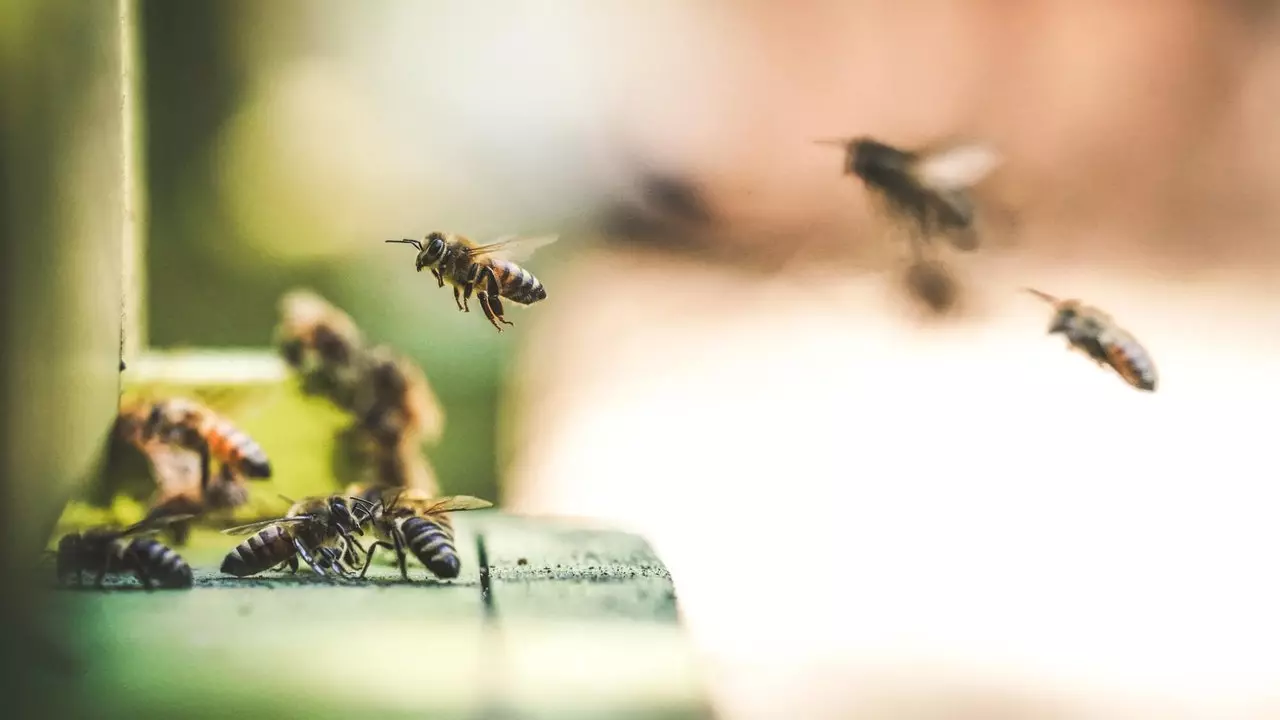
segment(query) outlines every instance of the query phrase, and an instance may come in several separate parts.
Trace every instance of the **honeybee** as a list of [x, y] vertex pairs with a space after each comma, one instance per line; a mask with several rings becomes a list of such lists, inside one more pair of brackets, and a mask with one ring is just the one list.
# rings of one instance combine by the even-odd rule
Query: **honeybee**
[[532, 237], [506, 236], [486, 245], [478, 245], [461, 235], [430, 232], [424, 242], [413, 239], [389, 240], [385, 242], [410, 244], [418, 250], [415, 262], [416, 270], [429, 269], [442, 289], [447, 281], [454, 289], [455, 301], [460, 311], [469, 312], [468, 301], [474, 289], [487, 319], [501, 333], [503, 325], [513, 324], [505, 319], [501, 299], [505, 298], [520, 305], [529, 305], [546, 299], [546, 291], [539, 279], [514, 262], [559, 238], [555, 235]]
[[1048, 329], [1049, 334], [1062, 333], [1067, 339], [1070, 346], [1084, 353], [1100, 365], [1109, 366], [1131, 386], [1144, 391], [1155, 391], [1157, 384], [1157, 373], [1153, 360], [1147, 351], [1129, 332], [1118, 326], [1108, 314], [1073, 299], [1064, 300], [1032, 288], [1022, 288], [1027, 292], [1053, 305], [1056, 310]]
[[301, 374], [306, 392], [326, 395], [341, 407], [349, 408], [358, 376], [358, 366], [364, 343], [361, 332], [349, 315], [310, 290], [294, 290], [285, 294], [280, 301], [281, 322], [276, 331], [276, 340], [281, 356], [292, 368]]
[[454, 545], [452, 523], [445, 513], [493, 507], [491, 502], [469, 496], [432, 497], [427, 493], [410, 489], [384, 489], [370, 487], [361, 490], [360, 497], [374, 501], [371, 526], [376, 539], [368, 548], [360, 576], [364, 577], [368, 570], [375, 550], [382, 547], [395, 551], [402, 578], [409, 580], [406, 548], [434, 575], [441, 579], [454, 579], [460, 574], [461, 562]]
[[902, 150], [867, 137], [849, 139], [819, 140], [817, 144], [842, 146], [846, 151], [845, 172], [861, 179], [871, 191], [882, 199], [891, 215], [909, 221], [924, 240], [937, 234], [946, 236], [956, 249], [967, 251], [977, 249], [978, 239], [974, 227], [975, 208], [968, 190], [990, 173], [1000, 162], [1000, 157], [993, 149], [977, 143], [952, 144], [914, 151]]
[[[352, 535], [363, 535], [362, 526], [369, 522], [373, 509], [371, 504], [358, 498], [331, 495], [311, 497], [294, 502], [284, 517], [223, 529], [223, 534], [242, 534], [258, 531], [231, 550], [225, 557], [221, 566], [221, 572], [238, 577], [247, 577], [273, 568], [286, 566], [293, 571], [297, 571], [299, 555], [316, 574], [327, 577], [332, 571], [344, 575], [351, 571], [343, 564], [343, 558], [354, 556], [351, 545], [364, 550]], [[336, 541], [341, 547], [331, 547]]]
[[390, 447], [408, 438], [415, 443], [424, 439], [437, 443], [443, 433], [444, 413], [425, 376], [418, 366], [384, 346], [379, 346], [365, 354], [359, 381], [355, 391], [352, 410], [357, 420], [357, 425], [381, 446]]
[[157, 587], [170, 589], [191, 587], [193, 580], [192, 569], [179, 554], [151, 537], [132, 537], [144, 533], [157, 532], [162, 524], [185, 519], [183, 515], [158, 520], [149, 518], [123, 529], [101, 526], [65, 535], [59, 540], [56, 552], [56, 572], [60, 579], [74, 573], [77, 585], [82, 585], [84, 572], [95, 573], [94, 585], [101, 588], [107, 573], [132, 572], [146, 589]]
[[216, 458], [222, 466], [224, 475], [228, 474], [255, 479], [266, 479], [271, 477], [271, 466], [265, 453], [258, 443], [207, 407], [185, 398], [169, 398], [153, 402], [139, 430], [139, 440], [144, 443], [155, 440], [191, 450], [199, 454], [201, 459], [201, 488], [208, 488], [211, 482], [211, 460]]

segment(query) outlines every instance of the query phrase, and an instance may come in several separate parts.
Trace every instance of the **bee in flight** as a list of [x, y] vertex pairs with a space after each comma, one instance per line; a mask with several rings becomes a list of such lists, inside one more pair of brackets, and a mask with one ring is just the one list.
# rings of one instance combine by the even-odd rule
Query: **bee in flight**
[[77, 586], [83, 583], [83, 572], [95, 573], [94, 586], [101, 588], [108, 573], [133, 573], [147, 590], [157, 586], [167, 589], [190, 588], [193, 582], [192, 570], [180, 555], [153, 538], [144, 535], [158, 531], [163, 524], [184, 519], [190, 516], [172, 516], [161, 519], [147, 519], [123, 529], [101, 526], [67, 534], [59, 540], [56, 552], [56, 573], [61, 578], [74, 574]]
[[207, 490], [211, 481], [211, 459], [219, 460], [223, 477], [231, 476], [264, 479], [271, 478], [271, 466], [265, 453], [257, 442], [209, 408], [185, 398], [169, 398], [153, 402], [139, 429], [139, 441], [143, 443], [155, 440], [196, 452], [201, 458], [201, 487]]
[[359, 491], [361, 497], [374, 503], [371, 527], [376, 538], [367, 551], [361, 577], [367, 573], [374, 551], [380, 547], [394, 550], [403, 579], [409, 580], [406, 548], [434, 575], [441, 579], [454, 579], [460, 574], [461, 562], [454, 544], [452, 523], [445, 513], [493, 507], [491, 502], [469, 496], [432, 497], [427, 492], [414, 489], [368, 487]]
[[535, 250], [558, 239], [557, 235], [533, 237], [506, 236], [486, 245], [478, 245], [461, 235], [432, 232], [422, 241], [413, 239], [389, 240], [385, 242], [409, 244], [419, 250], [414, 264], [418, 271], [428, 268], [442, 289], [447, 281], [453, 287], [456, 302], [460, 311], [469, 312], [468, 300], [474, 290], [487, 319], [501, 333], [503, 324], [513, 325], [504, 318], [503, 298], [527, 306], [545, 299], [546, 291], [541, 282], [528, 271], [516, 264], [516, 260], [526, 257]]
[[840, 146], [846, 150], [845, 173], [855, 175], [884, 202], [890, 214], [912, 223], [919, 236], [926, 239], [936, 234], [946, 236], [958, 250], [976, 250], [978, 239], [974, 227], [975, 207], [968, 190], [991, 172], [1000, 162], [1000, 157], [993, 149], [977, 143], [953, 144], [913, 151], [905, 150], [865, 137], [848, 139], [818, 140], [818, 144]]
[[281, 320], [276, 330], [276, 343], [283, 360], [302, 377], [304, 391], [327, 396], [342, 408], [349, 408], [359, 373], [358, 367], [364, 344], [362, 334], [350, 316], [313, 292], [299, 289], [286, 293], [279, 302]]
[[1049, 334], [1062, 333], [1067, 339], [1070, 346], [1083, 352], [1100, 365], [1109, 366], [1133, 387], [1145, 391], [1155, 391], [1157, 384], [1157, 372], [1150, 354], [1130, 333], [1118, 326], [1110, 316], [1099, 310], [1072, 299], [1064, 300], [1032, 288], [1022, 288], [1027, 292], [1053, 305], [1055, 312], [1048, 329]]
[[369, 522], [373, 509], [372, 504], [360, 498], [331, 495], [305, 498], [293, 503], [284, 517], [224, 529], [223, 534], [242, 534], [258, 531], [231, 550], [225, 557], [221, 566], [221, 572], [238, 577], [248, 577], [269, 569], [287, 567], [296, 573], [299, 555], [317, 575], [328, 576], [332, 571], [344, 575], [350, 572], [342, 560], [354, 557], [352, 546], [365, 550], [352, 535], [363, 535], [362, 526]]

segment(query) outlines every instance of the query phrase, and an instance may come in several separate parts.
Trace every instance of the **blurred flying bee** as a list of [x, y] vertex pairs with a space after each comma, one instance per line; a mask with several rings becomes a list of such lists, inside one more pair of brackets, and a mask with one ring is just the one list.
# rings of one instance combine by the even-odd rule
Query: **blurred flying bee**
[[123, 529], [107, 527], [96, 527], [77, 533], [70, 533], [60, 538], [56, 552], [56, 571], [59, 579], [74, 574], [77, 586], [83, 583], [83, 572], [95, 573], [94, 586], [102, 587], [106, 574], [133, 573], [145, 588], [189, 588], [193, 582], [192, 570], [180, 555], [153, 538], [138, 535], [156, 532], [163, 523], [186, 519], [182, 516], [173, 516], [162, 520], [148, 519]]
[[538, 279], [515, 262], [557, 239], [556, 235], [533, 237], [507, 236], [489, 244], [479, 245], [460, 235], [432, 232], [426, 236], [425, 242], [413, 239], [389, 240], [385, 242], [410, 244], [419, 251], [414, 264], [418, 272], [425, 268], [429, 269], [441, 288], [447, 282], [454, 287], [455, 300], [460, 311], [469, 312], [468, 300], [474, 290], [487, 319], [501, 333], [503, 324], [513, 325], [504, 318], [502, 297], [520, 305], [530, 305], [546, 298], [546, 290]]
[[358, 426], [380, 445], [386, 447], [394, 446], [407, 438], [415, 444], [423, 440], [437, 442], [443, 433], [444, 413], [422, 370], [415, 364], [384, 346], [379, 346], [366, 353], [354, 396], [352, 410]]
[[342, 563], [343, 557], [353, 557], [352, 545], [365, 551], [352, 535], [363, 535], [362, 526], [368, 522], [373, 512], [373, 506], [365, 500], [336, 495], [305, 498], [293, 503], [284, 517], [224, 529], [223, 534], [256, 533], [231, 550], [225, 557], [221, 566], [221, 572], [238, 577], [246, 577], [271, 569], [286, 566], [296, 573], [299, 555], [314, 572], [322, 576], [335, 572], [344, 575], [351, 571]]
[[1100, 365], [1109, 366], [1128, 383], [1139, 390], [1154, 391], [1157, 385], [1157, 372], [1150, 354], [1130, 333], [1118, 326], [1108, 314], [1073, 299], [1063, 300], [1033, 288], [1024, 288], [1025, 291], [1055, 306], [1055, 312], [1048, 329], [1049, 334], [1062, 333], [1067, 339], [1070, 346], [1084, 353]]
[[265, 452], [253, 439], [207, 407], [185, 398], [168, 398], [152, 403], [138, 431], [138, 440], [143, 443], [158, 441], [194, 451], [201, 456], [201, 488], [208, 488], [211, 482], [211, 459], [217, 459], [221, 465], [223, 474], [256, 479], [266, 479], [271, 477], [271, 467]]
[[362, 334], [350, 316], [313, 292], [306, 290], [294, 290], [285, 294], [280, 301], [281, 322], [276, 331], [276, 341], [282, 358], [303, 377], [305, 391], [327, 396], [341, 407], [349, 408], [358, 375], [357, 367], [363, 346]]
[[452, 523], [445, 513], [493, 507], [491, 502], [469, 496], [431, 497], [426, 493], [410, 489], [384, 489], [370, 487], [365, 489], [355, 488], [365, 500], [374, 500], [371, 527], [376, 538], [367, 551], [361, 577], [367, 573], [373, 555], [378, 547], [394, 550], [403, 579], [409, 580], [406, 549], [416, 557], [432, 574], [441, 579], [454, 579], [460, 574], [461, 562], [454, 545]]
[[845, 173], [859, 177], [873, 193], [883, 200], [890, 214], [913, 224], [921, 239], [943, 234], [959, 250], [976, 250], [978, 239], [974, 227], [975, 208], [968, 190], [992, 171], [1000, 161], [999, 155], [992, 149], [978, 143], [954, 144], [912, 151], [902, 150], [869, 138], [818, 140], [817, 144], [842, 146], [846, 151]]

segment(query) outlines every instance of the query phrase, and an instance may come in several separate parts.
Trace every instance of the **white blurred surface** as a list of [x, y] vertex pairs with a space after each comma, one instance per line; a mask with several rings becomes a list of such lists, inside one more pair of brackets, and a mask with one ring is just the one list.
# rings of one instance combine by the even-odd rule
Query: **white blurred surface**
[[[1063, 699], [1068, 717], [1133, 716], [1120, 702], [1163, 708], [1161, 717], [1272, 717], [1248, 711], [1280, 698], [1280, 581], [1271, 568], [1280, 542], [1270, 412], [1280, 399], [1272, 374], [1280, 358], [1275, 331], [1280, 307], [1225, 284], [1143, 285], [1109, 276], [988, 269], [980, 295], [987, 316], [929, 330], [894, 312], [885, 278], [870, 275], [835, 285], [839, 303], [823, 308], [821, 291], [755, 282], [657, 261], [597, 257], [562, 280], [525, 355], [524, 410], [515, 421], [520, 439], [509, 477], [514, 509], [606, 517], [646, 533], [670, 566], [689, 627], [716, 678], [716, 697], [734, 718], [833, 717], [876, 698], [887, 678], [903, 675], [927, 698], [937, 682], [988, 684], [1010, 694]], [[1139, 393], [1046, 334], [1049, 308], [1015, 290], [1026, 283], [1102, 306], [1139, 337], [1155, 356], [1162, 383], [1156, 394]]]

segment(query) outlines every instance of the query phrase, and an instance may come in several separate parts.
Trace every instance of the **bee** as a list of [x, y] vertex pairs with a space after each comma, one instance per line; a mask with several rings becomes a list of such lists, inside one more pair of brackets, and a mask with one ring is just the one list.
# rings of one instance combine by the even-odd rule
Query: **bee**
[[404, 439], [438, 441], [443, 432], [444, 413], [425, 376], [418, 366], [384, 346], [379, 346], [367, 353], [353, 400], [353, 412], [357, 419], [357, 425], [381, 446], [388, 447], [396, 445]]
[[1048, 329], [1049, 334], [1062, 333], [1067, 339], [1070, 346], [1084, 353], [1100, 365], [1109, 366], [1133, 387], [1145, 391], [1155, 391], [1157, 384], [1157, 372], [1151, 355], [1130, 333], [1118, 326], [1108, 314], [1073, 299], [1063, 300], [1033, 288], [1022, 288], [1027, 292], [1053, 305], [1055, 312]]
[[349, 409], [354, 388], [358, 378], [358, 368], [364, 342], [361, 332], [349, 315], [309, 290], [294, 290], [285, 294], [280, 301], [281, 322], [276, 330], [276, 342], [282, 357], [288, 365], [301, 374], [306, 392], [325, 395], [341, 407]]
[[201, 488], [207, 488], [211, 481], [211, 459], [217, 459], [224, 468], [223, 472], [254, 479], [266, 479], [271, 477], [271, 466], [265, 453], [258, 443], [207, 407], [185, 398], [170, 398], [153, 402], [142, 424], [139, 437], [142, 442], [157, 440], [197, 452], [201, 459]]
[[[331, 495], [305, 498], [292, 504], [284, 517], [223, 529], [224, 534], [242, 534], [258, 531], [231, 550], [222, 561], [221, 572], [238, 577], [247, 577], [273, 568], [286, 566], [296, 573], [299, 555], [315, 573], [324, 577], [334, 572], [346, 575], [349, 571], [341, 561], [344, 556], [352, 556], [351, 545], [364, 549], [352, 535], [363, 535], [362, 526], [369, 522], [373, 509], [371, 504], [358, 498]], [[330, 545], [337, 540], [341, 546], [338, 550]]]
[[490, 502], [470, 496], [456, 496], [432, 498], [429, 494], [409, 489], [394, 489], [388, 490], [371, 487], [361, 491], [361, 496], [370, 500], [376, 497], [371, 523], [372, 530], [376, 538], [367, 550], [361, 577], [367, 573], [373, 555], [378, 547], [394, 550], [403, 579], [409, 580], [406, 548], [434, 575], [441, 579], [454, 579], [460, 574], [461, 562], [454, 545], [452, 523], [445, 513], [486, 508], [493, 506]]
[[842, 146], [846, 151], [845, 173], [857, 176], [874, 193], [884, 201], [891, 215], [909, 221], [924, 239], [936, 234], [946, 236], [957, 250], [975, 250], [979, 242], [974, 227], [975, 207], [968, 190], [992, 171], [1001, 160], [994, 150], [978, 143], [960, 143], [913, 151], [903, 150], [867, 137], [849, 139], [819, 140], [817, 144]]
[[525, 237], [507, 236], [485, 245], [478, 245], [461, 235], [432, 232], [426, 236], [425, 242], [413, 239], [389, 240], [385, 242], [410, 244], [419, 251], [414, 264], [418, 272], [428, 268], [442, 289], [447, 281], [454, 289], [455, 301], [460, 311], [469, 312], [468, 300], [474, 290], [488, 320], [501, 333], [503, 325], [514, 324], [505, 319], [502, 298], [527, 306], [545, 299], [546, 291], [541, 282], [528, 271], [517, 265], [515, 261], [556, 240], [558, 236]]
[[146, 589], [157, 587], [169, 589], [190, 588], [193, 582], [192, 569], [179, 554], [151, 537], [133, 537], [140, 534], [156, 532], [161, 524], [184, 519], [181, 515], [158, 520], [149, 518], [123, 529], [99, 526], [77, 533], [70, 533], [60, 538], [56, 552], [56, 573], [61, 578], [74, 573], [77, 586], [82, 584], [84, 572], [95, 573], [94, 586], [101, 588], [107, 574], [126, 572], [134, 574]]

